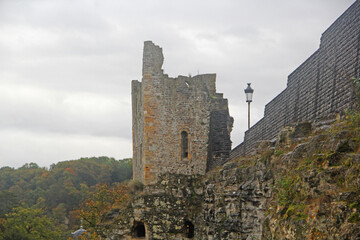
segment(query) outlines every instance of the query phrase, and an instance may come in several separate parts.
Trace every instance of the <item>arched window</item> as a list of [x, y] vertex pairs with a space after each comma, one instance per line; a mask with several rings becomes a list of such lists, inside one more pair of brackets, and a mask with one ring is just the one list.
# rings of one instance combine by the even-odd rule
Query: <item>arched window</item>
[[139, 222], [135, 221], [134, 224], [132, 231], [132, 237], [139, 238], [145, 238], [146, 233], [144, 224], [143, 222]]
[[193, 238], [194, 236], [194, 226], [191, 221], [185, 220], [185, 228], [186, 232], [185, 233], [185, 237], [189, 238]]
[[181, 134], [181, 159], [184, 160], [188, 160], [188, 133], [186, 131], [182, 131]]

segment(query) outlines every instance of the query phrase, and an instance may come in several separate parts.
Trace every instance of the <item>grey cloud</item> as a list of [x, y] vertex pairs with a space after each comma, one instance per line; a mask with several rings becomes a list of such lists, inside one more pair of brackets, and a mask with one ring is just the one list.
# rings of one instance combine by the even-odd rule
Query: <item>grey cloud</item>
[[129, 114], [130, 110], [130, 100], [124, 99], [86, 93], [74, 93], [72, 94], [28, 87], [26, 88], [19, 88], [11, 86], [1, 85], [0, 96], [0, 112], [6, 113], [0, 120], [0, 129], [18, 129], [24, 131], [46, 133], [81, 134], [102, 137], [122, 137], [129, 140], [131, 137], [131, 119]]

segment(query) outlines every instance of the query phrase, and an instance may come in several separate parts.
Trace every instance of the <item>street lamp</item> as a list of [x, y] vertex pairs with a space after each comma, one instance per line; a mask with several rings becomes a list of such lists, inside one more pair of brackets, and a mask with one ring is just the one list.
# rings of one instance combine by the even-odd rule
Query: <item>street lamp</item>
[[248, 104], [248, 130], [250, 127], [250, 103], [252, 102], [252, 98], [254, 90], [250, 87], [251, 83], [247, 83], [248, 85], [246, 89], [244, 91], [246, 95], [246, 101]]

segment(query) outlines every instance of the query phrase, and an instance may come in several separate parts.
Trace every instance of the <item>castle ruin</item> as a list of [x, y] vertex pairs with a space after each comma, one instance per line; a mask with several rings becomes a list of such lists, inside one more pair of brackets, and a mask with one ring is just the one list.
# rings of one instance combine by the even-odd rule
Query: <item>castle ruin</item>
[[192, 77], [180, 76], [176, 78], [171, 78], [161, 70], [164, 59], [161, 48], [150, 41], [144, 42], [142, 82], [132, 80], [133, 138], [133, 171], [134, 179], [141, 181], [146, 185], [155, 183], [159, 174], [164, 173], [171, 173], [188, 175], [203, 174], [216, 166], [221, 165], [229, 158], [231, 147], [230, 134], [233, 120], [229, 115], [227, 99], [223, 99], [223, 94], [216, 92], [215, 82], [216, 74], [203, 74]]
[[[233, 120], [229, 115], [227, 101], [215, 88], [215, 74], [208, 74], [191, 77], [181, 76], [170, 78], [161, 69], [164, 60], [161, 48], [148, 41], [144, 45], [142, 82], [132, 80], [133, 138], [133, 178], [143, 183], [144, 188], [141, 194], [135, 195], [131, 205], [127, 209], [109, 214], [108, 221], [115, 224], [115, 229], [109, 228], [108, 239], [208, 239], [212, 240], [225, 239], [229, 240], [270, 239], [276, 232], [278, 223], [270, 221], [272, 216], [267, 215], [267, 210], [271, 208], [276, 212], [276, 203], [271, 202], [277, 171], [277, 163], [267, 163], [266, 159], [258, 159], [255, 164], [252, 159], [233, 160], [239, 157], [253, 152], [258, 141], [272, 139], [283, 126], [304, 121], [312, 122], [338, 114], [356, 105], [355, 93], [350, 78], [360, 76], [360, 0], [357, 0], [340, 18], [326, 30], [322, 37], [320, 48], [306, 61], [289, 76], [288, 87], [266, 106], [264, 118], [246, 132], [244, 142], [238, 146], [230, 153], [231, 147], [230, 134]], [[299, 229], [288, 228], [290, 235], [281, 239], [306, 239], [294, 237], [298, 230], [307, 233], [308, 229], [301, 229], [305, 223], [316, 227], [320, 222], [332, 238], [336, 232], [338, 237], [330, 239], [359, 239], [346, 237], [350, 235], [358, 236], [359, 229], [356, 224], [349, 224], [345, 221], [329, 222], [319, 217], [319, 222], [307, 223], [303, 220], [299, 221]], [[305, 149], [301, 154], [308, 154], [308, 149], [315, 144], [306, 143], [299, 145], [298, 151]], [[296, 153], [292, 152], [280, 159], [290, 165]], [[338, 197], [331, 203], [335, 210], [330, 212], [338, 217]], [[345, 233], [339, 227], [343, 223], [355, 233]], [[327, 176], [324, 171], [316, 175], [313, 171], [306, 175]], [[309, 183], [309, 189], [317, 193]], [[220, 165], [215, 171], [209, 171]], [[329, 180], [333, 178], [330, 171]], [[309, 181], [311, 176], [305, 178]], [[308, 221], [316, 221], [312, 218]]]

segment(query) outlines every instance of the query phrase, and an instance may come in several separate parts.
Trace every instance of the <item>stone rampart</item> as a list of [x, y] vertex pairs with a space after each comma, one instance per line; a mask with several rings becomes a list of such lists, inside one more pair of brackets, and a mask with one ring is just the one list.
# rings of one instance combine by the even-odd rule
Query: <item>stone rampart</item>
[[359, 63], [360, 43], [360, 1], [358, 0], [337, 19], [322, 35], [319, 49], [302, 64], [292, 73], [288, 76], [287, 88], [265, 106], [264, 117], [257, 123], [247, 131], [245, 132], [244, 141], [232, 150], [231, 159], [248, 154], [251, 154], [259, 141], [273, 139], [282, 127], [294, 123], [305, 121], [314, 121], [330, 117], [343, 112], [347, 109], [352, 109], [356, 104], [356, 97], [353, 88], [351, 77], [360, 77], [359, 73], [360, 67]]

